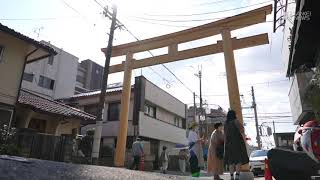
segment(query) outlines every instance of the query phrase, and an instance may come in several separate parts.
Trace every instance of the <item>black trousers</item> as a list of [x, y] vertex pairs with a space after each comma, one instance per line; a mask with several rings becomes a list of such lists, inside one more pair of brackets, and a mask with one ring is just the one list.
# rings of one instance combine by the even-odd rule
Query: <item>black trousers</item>
[[198, 164], [198, 160], [196, 156], [195, 155], [191, 155], [190, 159], [189, 160], [190, 166], [190, 170], [192, 174], [195, 173], [200, 172], [200, 168]]
[[139, 156], [134, 156], [134, 160], [130, 168], [130, 169], [139, 170], [141, 157]]

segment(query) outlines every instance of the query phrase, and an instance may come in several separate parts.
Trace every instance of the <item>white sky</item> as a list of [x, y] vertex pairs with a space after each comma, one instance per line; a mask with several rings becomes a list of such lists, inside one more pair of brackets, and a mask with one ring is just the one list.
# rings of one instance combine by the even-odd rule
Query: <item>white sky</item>
[[[79, 58], [79, 60], [90, 59], [102, 65], [104, 64], [104, 54], [99, 50], [107, 45], [110, 20], [102, 16], [102, 8], [93, 0], [0, 0], [0, 22], [32, 38], [49, 41], [56, 46], [60, 47]], [[264, 0], [134, 0], [118, 0], [118, 19], [136, 36], [140, 39], [144, 39], [185, 29], [214, 21], [218, 18], [231, 16], [270, 4], [274, 1]], [[251, 105], [251, 86], [254, 86], [255, 90], [259, 116], [271, 116], [267, 113], [281, 113], [272, 115], [291, 115], [288, 94], [289, 81], [286, 80], [281, 52], [282, 48], [283, 33], [281, 29], [276, 33], [272, 33], [273, 23], [267, 22], [232, 32], [232, 36], [245, 37], [268, 32], [270, 44], [235, 51], [235, 57], [238, 74], [239, 87], [243, 105], [247, 107]], [[203, 76], [203, 99], [214, 108], [216, 103], [225, 109], [229, 108], [227, 87], [223, 53], [166, 64], [187, 87], [199, 94], [198, 79], [194, 75], [197, 71], [202, 64]], [[142, 74], [147, 78], [171, 94], [189, 105], [193, 102], [192, 93], [188, 90], [163, 67], [160, 65], [152, 67], [157, 73], [147, 68], [142, 68]], [[126, 30], [116, 30], [114, 45], [131, 42], [135, 40]], [[178, 46], [182, 49], [213, 43], [222, 37], [218, 36]], [[255, 134], [254, 120], [250, 118], [245, 118], [246, 130], [254, 142]], [[289, 123], [276, 123], [276, 132], [294, 131], [294, 126]], [[187, 15], [219, 11], [257, 4], [259, 5], [224, 12], [190, 16], [171, 16], [174, 15]], [[109, 76], [109, 83], [122, 81], [122, 72]], [[260, 121], [290, 122], [291, 118], [266, 119], [261, 117]], [[244, 116], [253, 116], [253, 110], [243, 110]], [[103, 5], [110, 4], [111, 0], [96, 0]], [[140, 69], [133, 72], [135, 76], [141, 75]], [[266, 21], [273, 21], [273, 16], [269, 15]], [[151, 56], [146, 53], [142, 53], [138, 57]], [[164, 52], [160, 50], [152, 53], [157, 54]], [[269, 142], [271, 138], [265, 138], [264, 142]], [[113, 65], [120, 60], [112, 60]], [[38, 38], [37, 29], [41, 29]], [[167, 22], [172, 21], [185, 21], [183, 22]]]

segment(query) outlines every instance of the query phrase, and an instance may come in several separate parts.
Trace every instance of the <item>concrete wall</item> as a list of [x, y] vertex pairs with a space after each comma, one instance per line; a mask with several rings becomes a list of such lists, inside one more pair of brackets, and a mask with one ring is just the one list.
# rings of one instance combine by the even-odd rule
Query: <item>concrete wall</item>
[[[22, 88], [30, 90], [44, 96], [50, 97], [56, 99], [71, 96], [74, 94], [76, 81], [77, 70], [78, 62], [78, 58], [52, 45], [49, 45], [55, 49], [58, 53], [54, 58], [52, 65], [48, 64], [48, 58], [28, 64], [25, 69], [25, 72], [34, 74], [33, 82], [23, 81]], [[41, 87], [38, 85], [39, 81], [40, 75], [47, 77], [51, 79], [55, 80], [55, 82], [53, 90]]]
[[58, 57], [58, 68], [57, 73], [55, 78], [56, 80], [54, 95], [55, 100], [56, 99], [58, 98], [69, 97], [73, 95], [75, 90], [76, 79], [78, 62], [78, 58], [62, 50], [60, 54], [59, 52], [60, 57]]
[[160, 141], [159, 150], [158, 154], [160, 158], [160, 156], [162, 151], [163, 146], [166, 146], [167, 148], [166, 152], [167, 151], [169, 155], [169, 156], [176, 155], [178, 155], [180, 150], [176, 149], [175, 150], [176, 143], [169, 142], [165, 141]]
[[139, 135], [156, 139], [169, 142], [183, 144], [187, 144], [186, 134], [186, 130], [184, 129], [179, 128], [168, 123], [163, 122], [159, 120], [152, 118], [146, 115], [142, 112], [140, 112], [139, 131]]
[[[103, 127], [101, 136], [104, 137], [116, 137], [118, 136], [119, 128], [119, 121], [108, 121], [103, 123]], [[89, 124], [91, 125], [87, 125], [81, 128], [81, 134], [85, 135], [87, 131], [95, 128], [96, 126], [96, 124]], [[128, 123], [128, 136], [133, 136], [134, 134], [134, 130], [131, 119]]]
[[171, 95], [166, 92], [155, 85], [148, 81], [146, 81], [145, 92], [145, 97], [146, 101], [148, 101], [160, 107], [181, 117], [185, 117], [186, 115], [186, 111], [185, 104], [180, 101]]
[[80, 120], [73, 119], [69, 119], [69, 120], [66, 121], [68, 122], [60, 122], [56, 130], [55, 135], [60, 136], [62, 134], [72, 134], [72, 130], [75, 129], [77, 129], [77, 133], [80, 133], [78, 132], [80, 125]]
[[21, 78], [22, 70], [23, 72], [24, 59], [28, 51], [28, 44], [23, 41], [6, 34], [0, 31], [0, 45], [4, 47], [3, 57], [3, 61], [0, 62], [0, 103], [3, 103], [11, 105], [15, 105], [18, 93], [19, 86]]
[[305, 72], [307, 73], [296, 73], [291, 79], [291, 84], [289, 92], [289, 97], [293, 121], [294, 121], [296, 125], [300, 120], [302, 120], [305, 113], [308, 112], [312, 111], [312, 107], [310, 103], [308, 103], [305, 99], [305, 94], [307, 86], [312, 77], [313, 73], [309, 72]]

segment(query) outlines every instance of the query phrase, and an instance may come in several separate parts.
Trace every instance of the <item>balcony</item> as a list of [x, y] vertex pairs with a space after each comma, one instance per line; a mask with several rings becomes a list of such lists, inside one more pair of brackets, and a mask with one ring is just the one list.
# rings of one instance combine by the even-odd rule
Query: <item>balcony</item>
[[141, 136], [148, 137], [164, 141], [180, 144], [187, 144], [186, 134], [186, 130], [178, 127], [172, 124], [156, 119], [144, 114], [143, 112], [140, 112], [139, 131], [139, 135]]
[[312, 78], [313, 74], [313, 72], [306, 72], [302, 73], [295, 73], [291, 80], [291, 86], [289, 91], [289, 95], [291, 110], [293, 118], [294, 124], [297, 124], [302, 123], [308, 120], [313, 117], [313, 113], [311, 104], [306, 100], [306, 93], [309, 83]]

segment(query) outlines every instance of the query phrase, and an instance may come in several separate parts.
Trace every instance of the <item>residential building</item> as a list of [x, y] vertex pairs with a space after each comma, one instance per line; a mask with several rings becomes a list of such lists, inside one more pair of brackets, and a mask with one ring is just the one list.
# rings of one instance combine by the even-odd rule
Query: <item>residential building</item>
[[34, 40], [6, 26], [0, 24], [0, 128], [2, 128], [3, 124], [10, 124], [13, 117], [13, 113], [18, 100], [22, 78], [23, 74], [26, 64], [37, 61], [41, 59], [54, 56], [56, 54], [55, 50], [48, 46], [44, 44]]
[[101, 85], [103, 76], [103, 67], [89, 59], [87, 59], [78, 64], [78, 68], [76, 82], [75, 93], [77, 94], [86, 92], [94, 90], [98, 90], [101, 89]]
[[320, 28], [318, 25], [320, 18], [318, 8], [320, 4], [320, 1], [304, 0], [299, 0], [285, 4], [286, 11], [284, 32], [283, 47], [282, 53], [285, 64], [285, 68], [286, 75], [290, 80], [291, 83], [289, 91], [289, 96], [292, 115], [293, 113], [293, 120], [295, 124], [302, 124], [315, 117], [314, 110], [314, 106], [306, 99], [308, 92], [310, 95], [310, 82], [314, 75], [314, 71], [319, 64], [320, 56], [320, 36], [319, 32]]
[[80, 125], [81, 120], [92, 122], [96, 117], [85, 112], [49, 98], [45, 98], [35, 93], [30, 92], [26, 90], [22, 90], [18, 100], [15, 127], [18, 128], [27, 128], [35, 130], [38, 133], [43, 133], [49, 135], [57, 136], [71, 134], [75, 135], [79, 133]]
[[58, 48], [53, 45], [49, 43], [43, 42], [54, 49], [58, 53], [55, 57], [51, 57], [45, 58], [41, 61], [34, 62], [27, 65], [24, 72], [23, 80], [22, 84], [22, 88], [35, 93], [42, 96], [51, 98], [56, 99], [67, 97], [74, 95], [76, 83], [78, 61], [77, 57], [67, 52], [60, 48]]
[[[158, 166], [158, 156], [159, 158], [163, 146], [167, 146], [171, 155], [178, 154], [177, 150], [174, 149], [177, 144], [187, 144], [186, 131], [186, 105], [174, 97], [158, 87], [143, 76], [135, 77], [135, 83], [132, 89], [130, 100], [127, 146], [129, 152], [135, 136], [139, 136], [145, 141], [150, 142], [150, 150], [154, 160], [153, 164], [155, 168]], [[107, 95], [105, 101], [105, 106], [103, 118], [102, 141], [102, 146], [107, 146], [115, 148], [119, 129], [119, 122], [120, 106], [122, 87], [107, 88]], [[75, 95], [70, 98], [64, 100], [64, 102], [69, 103], [89, 113], [93, 114], [96, 112], [100, 91], [96, 91], [94, 92], [84, 93]], [[96, 124], [90, 124], [82, 127], [82, 133], [94, 128]], [[127, 155], [127, 162], [131, 159], [130, 155]]]

